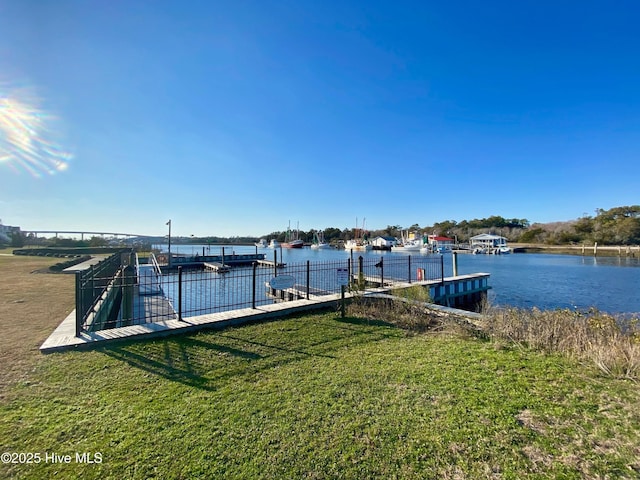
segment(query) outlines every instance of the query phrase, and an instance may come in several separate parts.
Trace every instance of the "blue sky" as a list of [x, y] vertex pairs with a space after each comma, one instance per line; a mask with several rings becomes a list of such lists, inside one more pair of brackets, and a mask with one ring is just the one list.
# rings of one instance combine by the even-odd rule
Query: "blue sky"
[[24, 229], [98, 230], [163, 235], [171, 218], [174, 235], [263, 235], [299, 223], [301, 229], [353, 226], [357, 218], [371, 229], [496, 216], [542, 222], [574, 219], [598, 209], [640, 203], [640, 3], [633, 1], [277, 1], [138, 1], [0, 0], [0, 219]]

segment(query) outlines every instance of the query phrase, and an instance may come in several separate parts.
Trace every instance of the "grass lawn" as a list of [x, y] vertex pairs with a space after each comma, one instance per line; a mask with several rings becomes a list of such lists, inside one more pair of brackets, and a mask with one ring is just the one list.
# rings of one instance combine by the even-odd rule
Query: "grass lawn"
[[[416, 478], [638, 478], [640, 474], [640, 389], [637, 383], [602, 376], [596, 369], [559, 357], [480, 340], [457, 331], [413, 334], [383, 322], [356, 318], [338, 319], [333, 311], [218, 331], [135, 343], [123, 343], [92, 351], [42, 355], [32, 352], [30, 345], [6, 350], [22, 358], [22, 371], [2, 387], [0, 406], [0, 451], [40, 454], [39, 464], [0, 463], [0, 478]], [[51, 454], [72, 456], [70, 463], [51, 463]], [[75, 455], [85, 453], [97, 463], [79, 463]], [[29, 274], [27, 267], [23, 276], [66, 277], [62, 275]]]

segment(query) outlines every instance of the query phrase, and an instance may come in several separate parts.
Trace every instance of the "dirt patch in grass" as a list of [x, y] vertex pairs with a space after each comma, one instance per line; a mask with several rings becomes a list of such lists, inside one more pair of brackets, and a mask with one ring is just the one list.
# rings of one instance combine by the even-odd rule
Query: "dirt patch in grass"
[[8, 386], [25, 378], [40, 357], [39, 347], [54, 329], [74, 308], [74, 275], [41, 273], [47, 272], [49, 266], [60, 261], [56, 258], [26, 257], [0, 255], [0, 329], [2, 333], [0, 341], [0, 363], [4, 366], [0, 371], [0, 398], [3, 398]]

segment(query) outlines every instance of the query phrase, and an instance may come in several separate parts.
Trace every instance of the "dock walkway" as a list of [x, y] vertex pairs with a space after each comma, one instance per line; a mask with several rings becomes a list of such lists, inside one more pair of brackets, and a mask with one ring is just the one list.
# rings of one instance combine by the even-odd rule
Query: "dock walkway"
[[[218, 329], [250, 322], [265, 320], [317, 309], [335, 308], [340, 299], [340, 294], [326, 294], [322, 291], [314, 291], [309, 300], [305, 298], [259, 306], [255, 309], [245, 308], [184, 318], [179, 321], [175, 311], [168, 301], [162, 305], [154, 305], [153, 301], [160, 301], [165, 296], [139, 296], [143, 308], [158, 309], [167, 313], [159, 321], [91, 332], [82, 332], [80, 336], [75, 337], [75, 310], [67, 317], [40, 347], [42, 354], [78, 348], [91, 348], [110, 342], [131, 339], [144, 339], [175, 334], [189, 333], [204, 329]], [[370, 296], [389, 293], [392, 287], [397, 288], [420, 285], [444, 289], [459, 280], [466, 282], [479, 281], [490, 274], [474, 274], [455, 277], [446, 277], [443, 282], [437, 280], [405, 282], [395, 281], [392, 286], [386, 285], [382, 287], [368, 289], [359, 295]], [[294, 286], [290, 294], [306, 297], [306, 289]], [[473, 318], [474, 314], [463, 310], [449, 309], [469, 318]], [[446, 306], [425, 304], [428, 308], [447, 309]], [[455, 291], [445, 291], [444, 295], [460, 295], [464, 293]], [[354, 294], [346, 291], [345, 298], [352, 298]]]

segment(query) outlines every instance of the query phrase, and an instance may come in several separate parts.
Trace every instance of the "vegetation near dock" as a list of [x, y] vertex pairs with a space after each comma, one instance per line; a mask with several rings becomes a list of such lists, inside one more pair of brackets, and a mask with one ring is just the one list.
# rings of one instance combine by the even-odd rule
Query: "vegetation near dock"
[[[638, 339], [630, 322], [624, 332], [612, 318], [598, 313], [548, 312], [507, 310], [491, 315], [480, 325], [408, 302], [353, 302], [344, 319], [332, 311], [211, 332], [139, 342], [125, 342], [94, 350], [41, 355], [36, 348], [73, 306], [73, 276], [32, 272], [44, 271], [57, 259], [0, 256], [0, 320], [3, 369], [0, 390], [0, 444], [2, 452], [39, 453], [40, 462], [0, 464], [1, 478], [438, 478], [638, 478], [640, 471], [640, 389], [638, 383]], [[44, 461], [46, 454], [71, 455], [70, 463]], [[408, 291], [410, 300], [423, 300], [421, 291]], [[589, 342], [598, 346], [590, 354]]]

